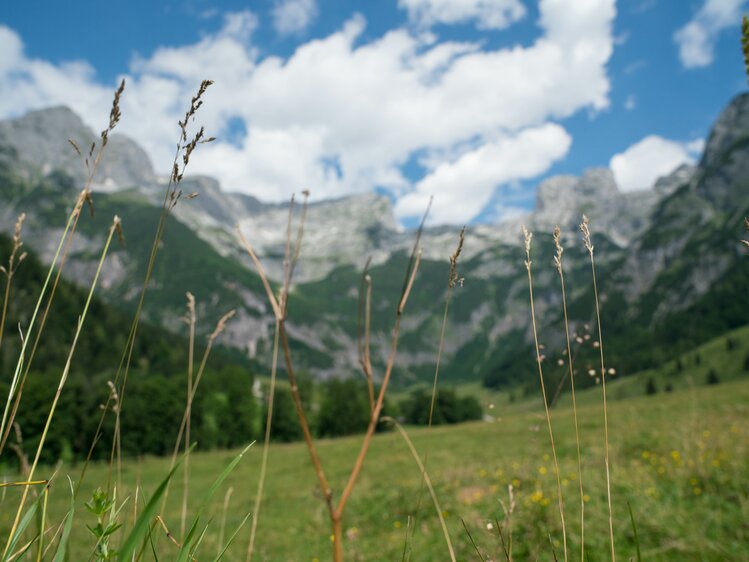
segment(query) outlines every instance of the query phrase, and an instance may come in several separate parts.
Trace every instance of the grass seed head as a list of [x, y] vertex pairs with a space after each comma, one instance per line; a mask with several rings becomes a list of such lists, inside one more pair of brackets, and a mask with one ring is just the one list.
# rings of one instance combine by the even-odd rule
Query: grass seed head
[[237, 310], [231, 310], [223, 316], [219, 320], [214, 330], [209, 337], [209, 340], [212, 341], [216, 339], [221, 333], [225, 328], [227, 323], [235, 314]]
[[591, 241], [591, 236], [589, 228], [589, 219], [586, 215], [582, 215], [582, 222], [579, 227], [581, 232], [583, 236], [583, 240], [586, 248], [591, 256], [592, 257], [594, 248]]
[[531, 251], [531, 244], [533, 233], [528, 231], [524, 224], [521, 227], [524, 240], [524, 244], [526, 255], [525, 265], [527, 270], [530, 271], [531, 265], [530, 253]]
[[464, 278], [460, 276], [457, 270], [458, 259], [462, 251], [465, 234], [465, 225], [459, 233], [459, 240], [458, 245], [454, 253], [450, 257], [450, 263], [449, 281], [448, 283], [450, 289], [458, 285], [463, 286]]
[[560, 226], [556, 226], [553, 233], [553, 237], [556, 251], [554, 258], [555, 267], [560, 274], [562, 273], [562, 257], [564, 250], [560, 242], [561, 234]]

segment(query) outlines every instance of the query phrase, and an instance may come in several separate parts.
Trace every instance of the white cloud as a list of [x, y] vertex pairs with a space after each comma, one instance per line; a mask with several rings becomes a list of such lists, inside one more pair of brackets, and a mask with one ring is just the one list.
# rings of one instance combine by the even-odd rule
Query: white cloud
[[693, 163], [704, 147], [704, 141], [699, 139], [684, 143], [670, 140], [654, 135], [650, 135], [630, 146], [623, 152], [612, 157], [609, 164], [620, 190], [627, 192], [652, 188], [658, 178], [669, 174], [682, 164], [687, 163]]
[[719, 35], [724, 29], [740, 25], [741, 10], [746, 0], [705, 0], [702, 6], [690, 22], [675, 32], [674, 39], [679, 48], [679, 56], [684, 68], [695, 68], [709, 66], [714, 61], [714, 48]]
[[407, 10], [409, 20], [423, 27], [427, 27], [437, 24], [455, 24], [475, 21], [478, 28], [483, 29], [504, 29], [522, 18], [526, 13], [526, 9], [519, 0], [399, 0], [399, 6]]
[[[226, 16], [223, 28], [191, 45], [160, 48], [150, 55], [135, 58], [129, 67], [119, 130], [137, 139], [153, 158], [157, 171], [168, 174], [176, 135], [176, 123], [201, 79], [215, 79], [198, 117], [217, 142], [202, 146], [191, 162], [191, 171], [216, 176], [226, 188], [278, 202], [307, 187], [317, 199], [382, 188], [413, 201], [433, 189], [436, 210], [454, 197], [455, 186], [448, 185], [449, 171], [464, 180], [471, 161], [487, 154], [515, 154], [523, 160], [513, 145], [527, 147], [532, 164], [526, 169], [513, 162], [505, 173], [494, 168], [470, 182], [474, 200], [487, 202], [498, 185], [541, 172], [566, 152], [563, 142], [531, 148], [526, 140], [532, 132], [553, 140], [549, 123], [587, 109], [599, 110], [608, 106], [609, 80], [605, 69], [612, 51], [611, 25], [615, 14], [614, 0], [541, 0], [541, 36], [527, 46], [490, 50], [477, 43], [441, 42], [431, 35], [397, 28], [375, 39], [363, 40], [364, 18], [354, 17], [332, 35], [301, 44], [289, 58], [260, 57], [251, 40], [257, 20], [248, 12]], [[102, 85], [84, 62], [55, 65], [25, 56], [19, 36], [0, 25], [0, 117], [16, 115], [28, 109], [63, 103], [69, 105], [97, 131], [108, 114], [114, 84]], [[403, 165], [417, 155], [423, 155], [424, 176], [413, 181], [403, 176]], [[238, 121], [247, 133], [232, 135], [232, 143], [221, 140]], [[481, 207], [476, 203], [461, 212], [462, 222]], [[402, 216], [406, 215], [407, 203], [398, 205]], [[449, 213], [439, 213], [440, 220], [451, 220]]]
[[415, 190], [398, 200], [395, 210], [398, 217], [409, 217], [420, 216], [424, 211], [432, 194], [439, 194], [432, 206], [429, 219], [435, 223], [466, 223], [479, 214], [489, 201], [496, 186], [514, 179], [532, 178], [546, 171], [552, 163], [566, 154], [571, 143], [571, 138], [563, 128], [555, 124], [548, 124], [540, 127], [523, 130], [519, 134], [486, 143], [462, 155], [454, 161], [442, 163], [416, 185]]
[[309, 27], [317, 16], [318, 11], [316, 0], [276, 0], [274, 4], [273, 13], [273, 24], [275, 29], [279, 34], [284, 35], [303, 32]]
[[637, 99], [635, 95], [633, 94], [629, 94], [625, 100], [624, 104], [624, 108], [628, 111], [633, 111], [637, 106]]

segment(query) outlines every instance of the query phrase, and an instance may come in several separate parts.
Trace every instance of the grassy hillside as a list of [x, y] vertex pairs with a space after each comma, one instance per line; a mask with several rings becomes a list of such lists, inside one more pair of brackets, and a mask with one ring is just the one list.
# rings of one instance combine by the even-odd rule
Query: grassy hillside
[[[634, 555], [635, 547], [626, 504], [630, 502], [635, 513], [644, 560], [748, 560], [749, 529], [739, 522], [749, 520], [749, 429], [745, 422], [749, 409], [749, 381], [743, 380], [701, 389], [688, 388], [664, 395], [613, 401], [610, 407], [613, 495], [617, 549], [623, 561]], [[512, 520], [516, 560], [553, 559], [547, 533], [551, 533], [560, 557], [560, 535], [548, 441], [539, 407], [524, 412], [499, 409], [497, 422], [410, 430], [419, 451], [429, 446], [429, 468], [460, 561], [476, 557], [460, 521], [464, 519], [482, 551], [496, 559], [501, 556], [497, 536], [488, 526], [503, 517], [500, 501], [508, 502], [507, 486], [511, 484], [517, 501]], [[346, 552], [351, 560], [396, 560], [401, 558], [408, 520], [419, 500], [419, 472], [400, 437], [394, 433], [376, 437], [345, 520]], [[329, 558], [330, 540], [326, 513], [303, 444], [272, 446], [264, 512], [259, 522], [259, 560], [323, 560]], [[607, 559], [607, 534], [600, 403], [590, 400], [580, 409], [586, 502], [586, 538], [590, 561]], [[259, 448], [253, 449], [214, 500], [210, 511], [213, 519], [198, 560], [215, 553], [225, 490], [232, 489], [227, 516], [227, 534], [250, 511], [261, 457]], [[579, 552], [579, 501], [571, 409], [561, 406], [553, 414], [561, 466], [571, 553]], [[412, 561], [447, 559], [444, 543], [429, 497], [425, 495], [416, 526]], [[340, 489], [358, 449], [359, 437], [320, 441], [319, 449], [335, 489]], [[150, 458], [125, 463], [122, 474], [128, 488], [117, 491], [120, 498], [133, 493], [136, 483], [150, 494], [169, 466], [167, 460]], [[234, 454], [229, 452], [196, 453], [191, 460], [191, 492], [194, 503]], [[61, 521], [69, 501], [63, 474], [69, 472], [77, 479], [77, 467], [61, 467], [50, 500], [51, 522]], [[80, 520], [74, 532], [72, 560], [86, 559], [93, 543], [81, 524], [93, 518], [81, 506], [76, 515]], [[179, 528], [181, 490], [177, 479], [164, 516], [172, 531]], [[94, 466], [82, 488], [81, 502], [108, 477], [105, 465]], [[227, 559], [243, 560], [249, 531], [245, 529]], [[2, 497], [5, 504], [14, 506], [18, 491], [10, 489]], [[173, 546], [164, 538], [157, 545], [166, 560]], [[8, 527], [8, 510], [0, 508], [0, 530]], [[132, 518], [132, 498], [121, 518]]]

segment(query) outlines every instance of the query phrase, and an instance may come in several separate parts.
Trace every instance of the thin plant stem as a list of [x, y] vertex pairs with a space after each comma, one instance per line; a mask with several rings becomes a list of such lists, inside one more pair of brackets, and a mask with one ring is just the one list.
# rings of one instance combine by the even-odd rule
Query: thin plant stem
[[371, 308], [372, 280], [368, 270], [371, 262], [371, 256], [367, 258], [362, 275], [359, 293], [359, 302], [357, 324], [357, 338], [359, 362], [367, 384], [370, 412], [370, 417], [374, 410], [374, 388], [371, 363], [370, 348]]
[[424, 481], [428, 489], [438, 516], [445, 541], [452, 562], [456, 562], [456, 558], [454, 550], [440, 504], [428, 473], [421, 459], [405, 429], [395, 420], [389, 417], [382, 417], [383, 421], [387, 421], [393, 424], [406, 443], [411, 454], [418, 466]]
[[43, 495], [43, 504], [42, 508], [40, 529], [38, 546], [36, 562], [41, 562], [42, 557], [44, 550], [44, 538], [46, 521], [47, 515], [47, 511], [49, 492], [49, 484], [44, 488]]
[[461, 516], [461, 522], [464, 529], [469, 538], [470, 541], [480, 561], [484, 562], [485, 559], [483, 555], [480, 551], [476, 543], [470, 530], [464, 520]]
[[[438, 378], [441, 364], [441, 360], [446, 332], [449, 308], [453, 290], [456, 285], [462, 285], [464, 280], [459, 275], [457, 269], [458, 260], [463, 248], [465, 236], [465, 226], [460, 230], [458, 245], [456, 249], [449, 259], [450, 264], [449, 269], [447, 287], [442, 320], [438, 347], [436, 357], [427, 427], [427, 431], [431, 430], [436, 399]], [[423, 492], [424, 481], [422, 481], [414, 516], [415, 521], [411, 531], [415, 533], [416, 525], [416, 520], [420, 511]], [[428, 455], [429, 451], [428, 440], [425, 446], [423, 463], [426, 468], [428, 462]], [[410, 560], [411, 549], [409, 548], [406, 553], [405, 560]]]
[[[53, 417], [63, 389], [67, 380], [79, 337], [83, 327], [104, 262], [114, 234], [122, 226], [119, 217], [115, 216], [109, 231], [83, 310], [77, 324], [76, 330], [58, 386], [38, 444], [34, 460], [31, 466], [27, 479], [32, 482]], [[24, 487], [24, 491], [2, 556], [6, 556], [22, 514], [28, 494], [29, 487]]]
[[589, 254], [590, 259], [594, 293], [596, 315], [600, 356], [603, 405], [604, 423], [604, 454], [607, 490], [607, 497], [609, 521], [610, 545], [612, 562], [616, 561], [613, 527], [613, 516], [611, 492], [611, 485], [609, 455], [608, 418], [606, 387], [606, 372], [605, 368], [599, 300], [595, 267], [594, 252], [594, 248], [592, 244], [588, 217], [583, 214], [583, 220], [580, 226], [584, 243]]
[[554, 230], [554, 238], [556, 253], [554, 259], [555, 265], [559, 275], [561, 290], [565, 333], [569, 375], [571, 387], [571, 394], [573, 409], [573, 415], [575, 431], [576, 448], [578, 468], [578, 480], [579, 484], [581, 515], [580, 514], [581, 525], [581, 562], [585, 562], [585, 508], [580, 440], [578, 419], [576, 403], [575, 380], [569, 328], [568, 314], [562, 257], [564, 250], [560, 242], [561, 232], [558, 226]]
[[[64, 243], [70, 231], [71, 226], [74, 220], [80, 212], [85, 200], [85, 192], [82, 191], [79, 195], [75, 206], [69, 217], [47, 274], [26, 332], [30, 334], [33, 330], [37, 315], [47, 290], [47, 288]], [[18, 360], [11, 383], [5, 408], [3, 414], [2, 422], [0, 422], [0, 435], [6, 435], [6, 427], [13, 425], [8, 421], [8, 417], [10, 410], [11, 402], [15, 394], [20, 374], [24, 364], [25, 353], [29, 338], [25, 337], [22, 342]], [[2, 451], [2, 444], [0, 444], [0, 454]]]
[[277, 317], [276, 321], [272, 356], [271, 377], [268, 393], [268, 408], [267, 412], [263, 451], [256, 495], [254, 504], [250, 538], [247, 551], [246, 560], [250, 562], [254, 551], [256, 536], [257, 526], [264, 490], [270, 441], [271, 430], [278, 360], [279, 344], [280, 322]]
[[221, 554], [224, 542], [225, 530], [227, 516], [230, 499], [233, 492], [233, 487], [230, 486], [227, 490], [225, 494], [222, 511], [222, 514], [217, 544], [217, 556]]
[[[17, 366], [13, 378], [2, 420], [0, 424], [0, 455], [3, 450], [19, 405], [24, 385], [30, 369], [33, 358], [46, 323], [47, 318], [77, 226], [83, 204], [88, 203], [93, 215], [93, 201], [91, 195], [91, 187], [110, 135], [121, 118], [120, 99], [125, 87], [125, 80], [123, 79], [114, 94], [108, 126], [101, 132], [99, 145], [94, 158], [93, 155], [97, 142], [92, 143], [88, 156], [84, 158], [77, 144], [69, 138], [68, 141], [82, 159], [87, 172], [87, 176], [84, 187], [80, 193], [67, 222], [48, 272], [27, 331], [27, 336], [32, 333], [36, 318], [52, 274], [64, 243], [64, 249], [55, 280], [42, 317], [29, 358], [25, 360], [25, 355], [28, 337], [24, 338]], [[8, 409], [18, 386], [18, 392], [8, 419]], [[25, 369], [19, 385], [18, 381], [20, 370], [25, 364]], [[16, 236], [20, 236], [20, 228], [18, 222]], [[20, 259], [24, 259], [25, 253]]]
[[0, 346], [2, 343], [5, 324], [10, 298], [12, 279], [18, 266], [28, 255], [24, 252], [18, 256], [18, 260], [16, 263], [16, 257], [23, 244], [21, 237], [21, 230], [26, 217], [25, 213], [20, 214], [15, 224], [13, 239], [13, 245], [9, 256], [7, 268], [0, 265], [0, 272], [4, 273], [6, 277], [6, 282], [2, 308], [2, 312], [0, 318]]
[[541, 389], [553, 458], [554, 468], [556, 474], [558, 497], [558, 503], [561, 521], [563, 537], [564, 558], [565, 562], [567, 561], [567, 551], [566, 528], [563, 501], [560, 471], [557, 457], [549, 409], [543, 374], [542, 359], [538, 338], [535, 314], [535, 310], [533, 292], [531, 250], [532, 233], [528, 232], [524, 225], [522, 227], [526, 256], [525, 266], [527, 271], [532, 324], [536, 356], [536, 361], [538, 369]]
[[186, 404], [185, 455], [183, 463], [183, 491], [180, 530], [180, 536], [185, 537], [185, 530], [187, 514], [187, 507], [189, 491], [189, 453], [191, 434], [191, 422], [192, 402], [191, 398], [193, 381], [193, 367], [196, 317], [195, 306], [195, 298], [189, 291], [187, 294], [187, 320], [189, 327], [188, 358], [188, 362]]
[[[177, 461], [177, 457], [182, 439], [187, 427], [188, 419], [188, 413], [191, 409], [198, 388], [201, 381], [214, 343], [217, 338], [225, 328], [226, 324], [235, 314], [235, 310], [231, 310], [219, 319], [214, 330], [208, 337], [208, 342], [205, 349], [187, 400], [185, 410], [181, 421], [172, 456], [169, 471], [175, 467]], [[168, 482], [164, 493], [161, 506], [163, 512], [166, 505], [170, 487]], [[185, 460], [187, 460], [192, 448], [192, 444], [187, 450]]]

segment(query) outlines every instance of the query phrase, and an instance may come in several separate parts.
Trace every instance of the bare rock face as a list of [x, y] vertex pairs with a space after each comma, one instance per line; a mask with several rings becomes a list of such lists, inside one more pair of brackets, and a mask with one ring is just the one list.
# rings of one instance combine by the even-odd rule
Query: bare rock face
[[650, 214], [661, 193], [653, 190], [625, 193], [619, 191], [611, 171], [607, 168], [594, 168], [585, 171], [582, 176], [555, 176], [543, 182], [538, 188], [536, 207], [530, 222], [535, 230], [550, 231], [557, 225], [564, 230], [575, 230], [580, 222], [583, 213], [593, 217], [599, 231], [605, 233], [610, 240], [621, 247], [625, 247], [646, 228]]
[[[87, 154], [93, 141], [100, 142], [99, 135], [95, 133], [68, 107], [59, 106], [41, 110], [32, 111], [19, 118], [0, 122], [0, 145], [13, 148], [24, 172], [28, 175], [36, 172], [45, 175], [54, 170], [63, 172], [82, 184], [87, 175], [81, 159], [66, 139], [70, 139], [77, 144], [82, 153]], [[112, 190], [129, 187], [150, 185], [156, 180], [150, 160], [144, 150], [129, 138], [122, 135], [114, 134], [109, 137], [106, 158], [102, 159], [99, 170], [94, 182], [99, 189]]]
[[[300, 281], [320, 280], [336, 267], [349, 264], [361, 269], [368, 256], [372, 256], [376, 263], [384, 261], [393, 252], [393, 242], [397, 245], [399, 228], [394, 216], [390, 201], [384, 196], [370, 193], [310, 204], [307, 211], [302, 252], [305, 256], [294, 276]], [[268, 272], [271, 277], [281, 280], [283, 273], [283, 258], [289, 205], [268, 205], [254, 213], [249, 213], [239, 221], [240, 230], [253, 244], [260, 253], [269, 257]]]
[[659, 195], [662, 198], [672, 194], [678, 188], [688, 184], [692, 181], [698, 168], [690, 164], [682, 164], [669, 175], [659, 178], [654, 185], [654, 189]]
[[735, 178], [745, 178], [749, 172], [749, 160], [745, 157], [749, 152], [749, 94], [742, 94], [733, 99], [720, 115], [708, 138], [704, 154], [700, 163], [700, 175], [697, 179], [697, 193], [717, 206], [727, 208], [741, 200], [746, 186], [741, 182], [737, 182]]

